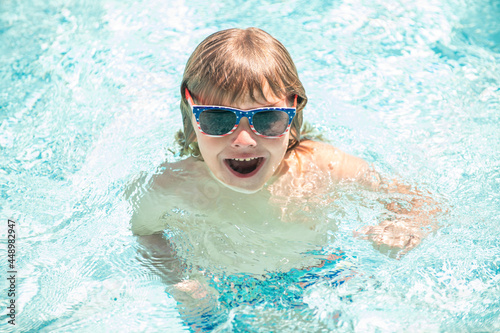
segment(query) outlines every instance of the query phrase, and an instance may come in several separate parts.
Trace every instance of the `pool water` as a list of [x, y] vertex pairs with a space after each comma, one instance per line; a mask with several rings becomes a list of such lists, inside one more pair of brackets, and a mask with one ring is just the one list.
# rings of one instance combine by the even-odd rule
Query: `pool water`
[[[221, 1], [214, 3], [199, 1], [24, 1], [4, 0], [0, 4], [0, 198], [2, 277], [7, 271], [7, 218], [17, 221], [17, 300], [16, 326], [9, 325], [5, 310], [9, 301], [5, 291], [0, 298], [2, 331], [78, 332], [131, 331], [191, 331], [193, 327], [221, 332], [331, 332], [397, 332], [500, 331], [500, 4], [497, 0], [387, 1]], [[141, 174], [152, 178], [161, 162], [178, 160], [173, 134], [181, 127], [179, 85], [186, 60], [197, 44], [210, 33], [226, 28], [258, 26], [279, 39], [290, 51], [310, 99], [304, 116], [336, 146], [369, 162], [384, 176], [395, 177], [432, 194], [448, 210], [437, 216], [440, 229], [426, 238], [420, 246], [398, 259], [376, 250], [369, 241], [353, 236], [353, 231], [376, 223], [383, 209], [372, 194], [345, 185], [330, 195], [337, 198], [331, 206], [314, 209], [309, 218], [319, 222], [324, 237], [321, 249], [310, 249], [308, 256], [336, 255], [323, 266], [303, 271], [300, 267], [262, 274], [214, 270], [190, 273], [202, 275], [211, 291], [203, 300], [182, 300], [156, 270], [159, 265], [141, 255], [142, 246], [130, 230], [132, 209], [124, 194], [129, 184]], [[2, 290], [8, 290], [7, 280], [1, 279]]]

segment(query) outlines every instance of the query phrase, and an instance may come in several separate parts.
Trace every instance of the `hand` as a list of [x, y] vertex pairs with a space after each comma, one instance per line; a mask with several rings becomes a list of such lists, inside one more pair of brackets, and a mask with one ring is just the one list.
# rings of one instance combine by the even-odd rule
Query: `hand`
[[200, 299], [204, 298], [208, 295], [206, 287], [198, 281], [196, 280], [185, 280], [183, 281], [178, 283], [173, 286], [178, 290], [188, 294], [189, 295], [193, 298], [196, 299]]
[[[199, 300], [206, 298], [208, 296], [212, 296], [218, 293], [208, 284], [208, 283], [204, 277], [206, 271], [201, 271], [199, 277], [195, 278], [186, 279], [173, 285], [174, 290], [179, 291], [190, 296], [191, 298]], [[214, 282], [221, 282], [217, 276], [213, 276], [212, 278]]]
[[387, 255], [398, 258], [405, 254], [412, 249], [419, 245], [424, 235], [423, 234], [422, 229], [404, 220], [386, 220], [375, 226], [366, 226], [358, 232], [355, 232], [355, 235], [371, 241], [374, 248]]

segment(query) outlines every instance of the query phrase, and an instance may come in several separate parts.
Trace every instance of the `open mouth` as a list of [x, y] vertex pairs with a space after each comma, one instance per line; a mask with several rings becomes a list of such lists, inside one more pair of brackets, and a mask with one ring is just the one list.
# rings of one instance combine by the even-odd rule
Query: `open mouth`
[[246, 158], [226, 159], [225, 162], [228, 167], [232, 170], [235, 175], [242, 177], [247, 177], [251, 176], [256, 173], [260, 166], [261, 166], [264, 159], [263, 157], [255, 157], [253, 158]]

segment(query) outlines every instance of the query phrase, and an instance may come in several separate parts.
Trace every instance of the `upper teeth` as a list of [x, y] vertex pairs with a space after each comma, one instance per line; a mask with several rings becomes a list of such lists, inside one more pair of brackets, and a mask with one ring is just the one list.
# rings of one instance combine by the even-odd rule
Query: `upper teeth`
[[252, 158], [240, 158], [242, 159], [238, 158], [236, 158], [233, 160], [240, 161], [249, 161], [255, 159], [259, 158], [258, 157], [254, 157]]

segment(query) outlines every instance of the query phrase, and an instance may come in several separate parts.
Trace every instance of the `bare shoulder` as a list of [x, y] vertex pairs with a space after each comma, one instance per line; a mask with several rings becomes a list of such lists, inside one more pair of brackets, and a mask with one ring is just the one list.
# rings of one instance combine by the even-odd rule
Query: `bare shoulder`
[[191, 178], [197, 178], [205, 172], [205, 168], [201, 168], [201, 162], [191, 157], [186, 159], [170, 163], [166, 162], [159, 167], [159, 171], [152, 179], [151, 187], [158, 190], [171, 188], [173, 186], [179, 186], [179, 181]]
[[194, 191], [197, 179], [200, 179], [204, 169], [200, 167], [202, 163], [192, 158], [188, 158], [174, 163], [165, 163], [160, 166], [157, 173], [152, 175], [144, 174], [140, 175], [137, 179], [128, 186], [126, 197], [131, 205], [132, 209], [131, 227], [134, 234], [139, 235], [149, 235], [163, 231], [167, 222], [165, 213], [177, 207], [181, 207], [185, 204], [184, 200], [188, 197], [194, 195]]
[[360, 158], [349, 154], [327, 143], [311, 140], [304, 140], [296, 149], [296, 154], [299, 159], [305, 159], [313, 161], [316, 166], [322, 171], [330, 173], [333, 178], [340, 180], [347, 179], [356, 180], [360, 180], [369, 169], [369, 166], [367, 162]]
[[185, 172], [191, 169], [193, 161], [189, 159], [183, 160], [171, 163], [166, 162], [159, 166], [157, 172], [153, 174], [144, 172], [139, 173], [125, 188], [124, 195], [127, 200], [132, 200], [136, 197], [142, 195], [146, 192], [154, 191], [163, 189], [167, 189], [175, 185]]

